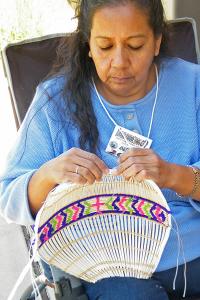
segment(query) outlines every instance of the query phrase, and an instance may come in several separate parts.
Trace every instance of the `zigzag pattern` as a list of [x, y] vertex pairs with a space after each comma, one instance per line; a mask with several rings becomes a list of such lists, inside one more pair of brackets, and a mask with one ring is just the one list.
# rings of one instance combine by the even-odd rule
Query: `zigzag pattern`
[[114, 210], [113, 203], [113, 197], [107, 197], [109, 198], [105, 198], [105, 207], [106, 209], [111, 211]]
[[40, 242], [40, 246], [44, 243], [56, 233], [64, 227], [69, 225], [82, 219], [87, 217], [104, 213], [116, 213], [134, 215], [138, 217], [143, 217], [160, 223], [165, 226], [169, 226], [168, 219], [168, 214], [171, 214], [167, 209], [160, 205], [155, 202], [151, 201], [147, 199], [132, 195], [127, 195], [121, 194], [111, 195], [105, 194], [107, 195], [98, 195], [79, 200], [63, 208], [55, 214], [42, 226], [38, 230]]
[[156, 220], [161, 223], [165, 222], [165, 221], [167, 217], [166, 211], [162, 210], [159, 206], [156, 206], [154, 213], [152, 210], [152, 216], [154, 215]]
[[136, 208], [140, 216], [142, 216], [155, 221], [165, 224], [166, 222], [167, 217], [166, 212], [167, 211], [163, 210], [163, 207], [156, 203], [148, 201], [147, 200], [142, 198], [138, 198], [138, 202], [135, 204], [135, 208]]
[[142, 216], [146, 217], [150, 219], [154, 219], [154, 220], [156, 219], [156, 215], [153, 212], [153, 211], [157, 206], [158, 205], [152, 202], [148, 202], [144, 199], [141, 198], [140, 200], [138, 197], [138, 201], [135, 204], [135, 208], [136, 208], [140, 216]]
[[133, 214], [133, 212], [137, 212], [136, 211], [133, 205], [133, 196], [129, 196], [125, 195], [127, 196], [118, 197], [117, 201], [115, 201], [115, 207], [116, 207], [120, 210], [118, 211], [124, 212], [122, 213], [129, 212], [131, 214]]
[[50, 231], [50, 224], [47, 223], [43, 229], [42, 230], [41, 234], [39, 236], [39, 240], [40, 242], [39, 247], [41, 247], [43, 243], [44, 243], [49, 240], [50, 236], [51, 238]]
[[52, 230], [55, 231], [59, 230], [60, 226], [61, 227], [64, 220], [64, 215], [63, 217], [60, 213], [55, 216], [55, 217], [50, 220], [50, 223], [52, 227]]

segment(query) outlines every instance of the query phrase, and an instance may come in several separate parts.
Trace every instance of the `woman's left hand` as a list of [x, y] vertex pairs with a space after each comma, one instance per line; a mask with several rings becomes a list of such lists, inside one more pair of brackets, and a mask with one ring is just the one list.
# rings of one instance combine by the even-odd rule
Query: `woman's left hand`
[[160, 188], [166, 188], [170, 186], [170, 183], [169, 183], [172, 170], [172, 166], [173, 165], [162, 159], [151, 149], [134, 148], [129, 150], [122, 154], [119, 159], [119, 163], [118, 167], [114, 170], [113, 175], [123, 175], [127, 180], [131, 177], [139, 181], [145, 180], [146, 179], [150, 179], [154, 181]]

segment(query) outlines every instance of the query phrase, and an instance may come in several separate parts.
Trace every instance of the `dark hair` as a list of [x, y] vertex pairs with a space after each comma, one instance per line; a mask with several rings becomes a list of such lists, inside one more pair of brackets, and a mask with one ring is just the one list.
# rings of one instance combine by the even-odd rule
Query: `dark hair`
[[162, 34], [163, 36], [160, 49], [160, 53], [158, 59], [165, 54], [167, 42], [166, 36], [167, 32], [163, 8], [161, 0], [81, 0], [75, 1], [71, 0], [71, 4], [75, 7], [75, 16], [78, 20], [77, 30], [68, 37], [62, 41], [57, 51], [58, 57], [57, 63], [54, 66], [54, 71], [58, 71], [62, 67], [67, 77], [67, 81], [64, 91], [64, 95], [67, 100], [67, 104], [73, 120], [80, 130], [80, 136], [79, 140], [80, 144], [80, 148], [84, 149], [88, 148], [92, 152], [96, 152], [98, 144], [98, 130], [96, 124], [96, 119], [91, 102], [90, 91], [90, 87], [91, 77], [96, 75], [96, 71], [92, 59], [88, 57], [89, 47], [89, 41], [93, 15], [100, 8], [106, 6], [114, 6], [130, 2], [142, 9], [146, 12], [149, 18], [149, 23], [153, 31], [156, 36]]

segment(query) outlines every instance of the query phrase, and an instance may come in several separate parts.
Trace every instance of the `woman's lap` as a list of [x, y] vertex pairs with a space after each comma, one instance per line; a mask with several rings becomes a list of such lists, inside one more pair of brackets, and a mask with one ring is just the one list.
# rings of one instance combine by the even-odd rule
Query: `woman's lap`
[[[176, 268], [171, 269], [166, 271], [160, 272], [155, 273], [151, 279], [145, 280], [133, 278], [110, 278], [102, 280], [94, 284], [84, 283], [85, 288], [90, 300], [158, 300], [165, 300], [169, 299], [168, 294], [173, 294], [181, 298], [183, 295], [185, 286], [184, 273], [184, 265], [178, 267], [178, 272], [177, 277], [175, 283], [175, 290], [173, 290], [173, 283], [175, 276]], [[191, 296], [200, 295], [200, 258], [186, 264], [187, 271], [186, 272], [186, 295]]]
[[[175, 275], [176, 269], [176, 268], [171, 269], [166, 271], [160, 272], [154, 274], [153, 278], [157, 279], [170, 294], [175, 294], [181, 297], [182, 297], [184, 291], [185, 283], [184, 274], [184, 270], [185, 266], [183, 265], [182, 265], [178, 267], [178, 272], [177, 277], [175, 283], [175, 290], [173, 290], [173, 283]], [[198, 258], [186, 264], [186, 295], [191, 296], [199, 295], [200, 297], [200, 258]]]
[[84, 284], [89, 300], [153, 300], [168, 300], [167, 294], [158, 281], [154, 279], [146, 280], [131, 278], [114, 277], [112, 278], [104, 279], [94, 284], [90, 284], [86, 283]]
[[[181, 298], [183, 296], [185, 284], [184, 277], [184, 265], [179, 266], [176, 280], [175, 291], [173, 289], [173, 283], [175, 276], [176, 268], [161, 272], [156, 272], [151, 278], [146, 280], [142, 279], [131, 278], [115, 277], [104, 279], [99, 281], [94, 284], [93, 283], [83, 282], [86, 292], [90, 300], [158, 300], [168, 300], [168, 293], [177, 295]], [[186, 278], [187, 286], [186, 295], [190, 296], [200, 294], [200, 258], [199, 258], [191, 262], [187, 263], [187, 269]]]

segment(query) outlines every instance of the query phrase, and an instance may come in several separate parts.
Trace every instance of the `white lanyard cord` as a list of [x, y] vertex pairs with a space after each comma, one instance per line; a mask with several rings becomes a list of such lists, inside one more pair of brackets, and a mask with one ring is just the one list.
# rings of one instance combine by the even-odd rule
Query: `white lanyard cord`
[[[151, 116], [151, 117], [148, 133], [147, 137], [149, 138], [151, 132], [154, 115], [154, 113], [157, 101], [159, 85], [158, 84], [158, 72], [156, 64], [154, 64], [156, 73], [156, 93], [154, 102], [152, 111]], [[111, 116], [104, 104], [97, 90], [96, 86], [94, 82], [94, 80], [92, 77], [92, 82], [97, 96], [104, 110], [109, 118], [113, 123], [115, 126], [119, 126], [118, 125], [115, 121]]]
[[156, 76], [156, 93], [154, 102], [152, 111], [151, 118], [150, 122], [149, 129], [147, 137], [149, 138], [150, 136], [151, 131], [152, 127], [153, 120], [154, 116], [154, 113], [157, 101], [159, 87], [158, 82], [158, 72], [156, 64], [154, 64], [155, 68]]

